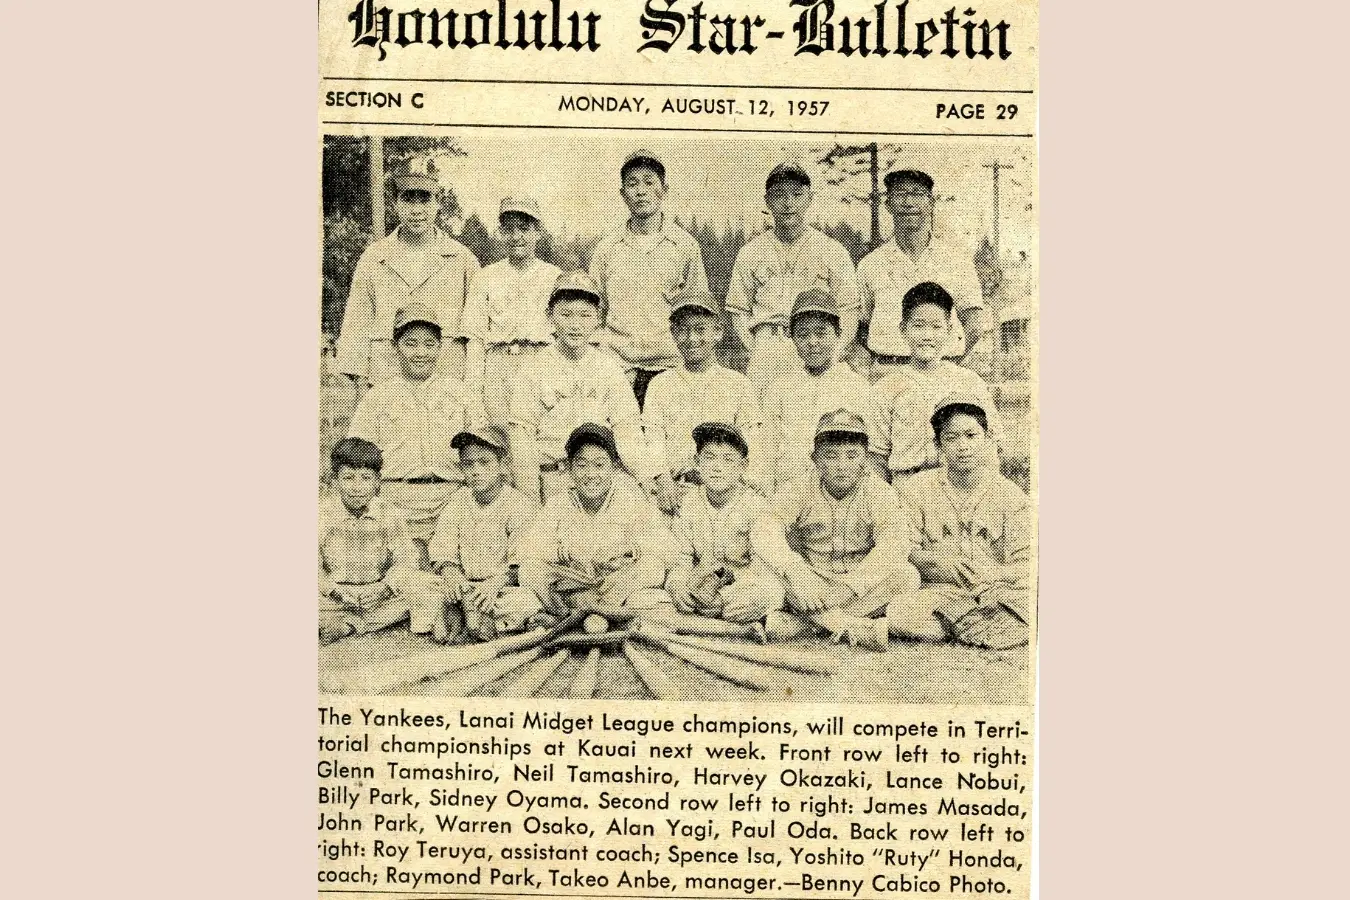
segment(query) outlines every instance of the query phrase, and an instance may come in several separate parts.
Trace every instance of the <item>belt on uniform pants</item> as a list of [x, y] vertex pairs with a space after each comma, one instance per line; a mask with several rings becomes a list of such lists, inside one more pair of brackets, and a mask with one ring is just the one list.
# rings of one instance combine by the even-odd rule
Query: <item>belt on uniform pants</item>
[[540, 342], [525, 340], [514, 340], [512, 341], [495, 343], [488, 345], [488, 349], [503, 352], [509, 355], [518, 355], [525, 349], [533, 347], [543, 347], [548, 345]]
[[674, 477], [674, 481], [680, 483], [697, 486], [702, 484], [701, 478], [696, 471], [687, 471], [679, 474]]
[[762, 331], [773, 334], [782, 335], [787, 333], [787, 326], [783, 324], [774, 322], [759, 323], [751, 329], [751, 334], [757, 336]]
[[449, 480], [435, 475], [429, 475], [410, 478], [394, 479], [382, 479], [385, 481], [390, 482], [410, 484], [432, 484], [449, 483]]
[[561, 472], [565, 470], [565, 461], [561, 460], [540, 463], [540, 471], [544, 473], [553, 472]]
[[896, 477], [907, 477], [931, 469], [938, 468], [940, 463], [925, 463], [918, 466], [897, 470], [891, 470], [893, 479]]
[[880, 363], [886, 365], [898, 365], [903, 364], [910, 357], [885, 354], [881, 354], [873, 352], [872, 355], [874, 362]]

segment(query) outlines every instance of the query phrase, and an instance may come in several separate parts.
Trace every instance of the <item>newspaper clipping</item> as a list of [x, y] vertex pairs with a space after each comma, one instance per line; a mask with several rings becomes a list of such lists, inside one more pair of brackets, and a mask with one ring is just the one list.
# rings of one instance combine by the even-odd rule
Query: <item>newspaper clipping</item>
[[1031, 890], [1037, 531], [1037, 5], [1025, 0], [988, 0], [978, 7], [914, 0], [322, 0], [319, 5], [320, 392], [318, 518], [317, 892], [346, 896], [653, 898], [1029, 897]]

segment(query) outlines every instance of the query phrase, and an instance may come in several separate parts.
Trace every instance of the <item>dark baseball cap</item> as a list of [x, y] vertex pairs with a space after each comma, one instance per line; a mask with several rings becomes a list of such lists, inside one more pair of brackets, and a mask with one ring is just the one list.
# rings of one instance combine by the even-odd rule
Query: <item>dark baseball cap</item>
[[411, 304], [398, 310], [395, 316], [393, 326], [393, 333], [396, 337], [406, 328], [414, 324], [424, 324], [434, 329], [438, 336], [442, 333], [442, 328], [434, 312], [427, 306], [420, 304]]
[[967, 393], [953, 393], [945, 396], [939, 401], [930, 420], [935, 435], [940, 434], [941, 429], [952, 416], [961, 413], [972, 415], [987, 429], [988, 425], [988, 413], [982, 400], [974, 395]]
[[954, 307], [954, 300], [948, 291], [940, 285], [934, 282], [920, 282], [909, 289], [905, 294], [902, 300], [902, 319], [908, 319], [915, 308], [924, 304], [933, 304], [942, 308], [949, 317]]
[[799, 294], [793, 304], [790, 317], [790, 324], [803, 314], [812, 312], [826, 314], [839, 320], [839, 311], [836, 299], [830, 293], [818, 288], [811, 288]]
[[868, 434], [865, 422], [861, 416], [847, 409], [841, 408], [832, 412], [821, 415], [815, 433], [815, 441], [828, 434], [836, 434], [854, 436], [860, 436], [866, 441]]
[[509, 442], [504, 429], [495, 425], [469, 428], [460, 432], [453, 437], [450, 444], [453, 450], [461, 450], [472, 443], [480, 443], [503, 453], [509, 452]]
[[913, 169], [903, 169], [890, 172], [884, 178], [884, 184], [887, 191], [894, 190], [897, 184], [907, 182], [918, 184], [931, 192], [934, 187], [934, 181], [927, 173]]
[[670, 317], [673, 321], [677, 314], [686, 309], [698, 309], [713, 315], [720, 317], [724, 310], [723, 302], [711, 294], [705, 291], [685, 291], [671, 301], [671, 308]]
[[788, 161], [779, 164], [772, 169], [766, 180], [766, 192], [779, 182], [790, 181], [809, 187], [812, 183], [809, 175], [803, 167], [794, 162]]
[[639, 149], [629, 154], [625, 159], [620, 171], [621, 177], [625, 179], [630, 169], [637, 167], [642, 167], [654, 170], [664, 183], [666, 179], [666, 170], [662, 161], [651, 150]]
[[748, 443], [741, 430], [734, 425], [720, 422], [706, 422], [695, 427], [691, 433], [697, 450], [701, 450], [706, 443], [714, 441], [723, 442], [735, 447], [745, 456], [749, 455]]
[[396, 174], [394, 178], [396, 192], [400, 194], [406, 191], [415, 190], [425, 190], [434, 195], [440, 194], [441, 186], [432, 172], [432, 164], [430, 159], [426, 157], [413, 157], [407, 161], [402, 171]]
[[583, 447], [587, 445], [593, 445], [601, 447], [616, 461], [619, 456], [616, 441], [612, 430], [604, 425], [589, 422], [581, 425], [572, 431], [565, 443], [565, 455], [570, 460]]
[[550, 295], [548, 304], [550, 308], [559, 300], [565, 298], [571, 299], [580, 296], [590, 298], [600, 306], [604, 307], [604, 297], [598, 285], [586, 272], [578, 270], [561, 273], [556, 279]]

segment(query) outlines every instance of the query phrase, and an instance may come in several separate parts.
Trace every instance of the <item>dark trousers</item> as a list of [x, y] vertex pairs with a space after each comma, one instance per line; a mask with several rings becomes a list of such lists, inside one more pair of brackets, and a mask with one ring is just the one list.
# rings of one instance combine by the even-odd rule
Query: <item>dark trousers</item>
[[645, 397], [651, 381], [662, 370], [655, 370], [636, 368], [633, 370], [633, 388], [640, 410], [645, 408]]

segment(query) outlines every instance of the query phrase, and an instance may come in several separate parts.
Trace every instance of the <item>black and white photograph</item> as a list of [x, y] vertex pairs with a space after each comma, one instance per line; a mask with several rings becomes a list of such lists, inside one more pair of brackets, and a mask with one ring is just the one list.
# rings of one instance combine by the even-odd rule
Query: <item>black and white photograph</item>
[[703, 701], [1030, 704], [1035, 631], [1036, 251], [1034, 148], [1020, 141], [759, 135], [734, 136], [466, 128], [413, 135], [323, 134], [318, 547], [319, 686], [324, 694]]

